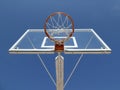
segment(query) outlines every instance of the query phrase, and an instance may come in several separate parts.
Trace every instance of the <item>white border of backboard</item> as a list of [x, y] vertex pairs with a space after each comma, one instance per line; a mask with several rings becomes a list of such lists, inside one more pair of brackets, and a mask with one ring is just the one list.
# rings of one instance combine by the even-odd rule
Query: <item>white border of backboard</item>
[[[65, 48], [64, 53], [67, 54], [107, 54], [111, 53], [111, 50], [108, 46], [100, 37], [93, 29], [75, 29], [75, 32], [92, 32], [97, 38], [101, 43], [103, 45], [104, 45], [105, 48], [97, 49], [76, 49], [70, 48], [72, 49], [68, 48]], [[28, 29], [18, 40], [9, 50], [9, 53], [18, 54], [51, 54], [56, 53], [54, 51], [54, 47], [52, 50], [51, 48], [45, 49], [18, 49], [16, 48], [17, 44], [19, 44], [20, 41], [26, 36], [28, 32], [44, 32], [44, 29]]]

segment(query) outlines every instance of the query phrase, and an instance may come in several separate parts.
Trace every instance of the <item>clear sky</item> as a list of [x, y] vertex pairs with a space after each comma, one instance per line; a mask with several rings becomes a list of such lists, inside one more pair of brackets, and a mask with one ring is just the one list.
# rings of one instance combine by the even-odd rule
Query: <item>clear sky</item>
[[[8, 50], [15, 42], [27, 29], [32, 28], [38, 28], [36, 29], [42, 28], [45, 20], [47, 16], [53, 12], [60, 11], [65, 12], [72, 16], [75, 24], [75, 28], [93, 28], [102, 38], [110, 47], [112, 49], [112, 53], [109, 55], [84, 55], [80, 63], [72, 77], [70, 81], [65, 88], [65, 90], [120, 90], [120, 53], [119, 55], [120, 49], [120, 0], [0, 0], [0, 90], [57, 90], [40, 62], [37, 55], [20, 55], [8, 54]], [[73, 66], [80, 55], [64, 55], [65, 59], [65, 81]], [[55, 72], [54, 59], [57, 55], [41, 55], [50, 71], [55, 79]]]

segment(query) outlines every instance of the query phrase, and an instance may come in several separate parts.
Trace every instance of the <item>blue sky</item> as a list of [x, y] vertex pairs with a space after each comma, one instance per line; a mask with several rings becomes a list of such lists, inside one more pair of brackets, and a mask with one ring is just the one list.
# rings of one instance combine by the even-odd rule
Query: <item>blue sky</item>
[[[65, 88], [65, 90], [116, 90], [120, 90], [120, 55], [119, 57], [120, 44], [120, 0], [0, 0], [0, 40], [1, 44], [0, 51], [0, 90], [54, 90], [56, 89], [54, 85], [48, 76], [37, 56], [37, 55], [12, 55], [8, 53], [8, 50], [15, 42], [27, 29], [32, 28], [43, 28], [43, 25], [46, 18], [50, 13], [58, 11], [62, 11], [67, 13], [73, 17], [75, 25], [75, 28], [93, 28], [102, 38], [110, 47], [112, 49], [112, 53], [109, 55], [84, 55], [80, 63], [72, 77], [70, 81]], [[65, 61], [65, 81], [73, 66], [78, 59], [79, 55], [64, 55]], [[55, 73], [54, 58], [56, 57], [56, 53], [55, 55], [41, 55], [41, 56], [55, 79]]]

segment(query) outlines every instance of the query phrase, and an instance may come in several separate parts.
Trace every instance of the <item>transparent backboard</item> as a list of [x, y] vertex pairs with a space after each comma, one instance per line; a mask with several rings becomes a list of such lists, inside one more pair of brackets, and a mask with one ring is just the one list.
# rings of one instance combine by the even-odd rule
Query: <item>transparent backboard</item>
[[[111, 50], [107, 45], [98, 35], [93, 29], [75, 29], [75, 31], [73, 35], [69, 40], [64, 43], [64, 51], [62, 51], [66, 54], [107, 54], [111, 53]], [[44, 30], [45, 29], [28, 29], [9, 50], [10, 53], [19, 54], [50, 54], [55, 53], [54, 48], [54, 42], [53, 42], [45, 35]], [[66, 37], [54, 37], [58, 39], [64, 38]]]

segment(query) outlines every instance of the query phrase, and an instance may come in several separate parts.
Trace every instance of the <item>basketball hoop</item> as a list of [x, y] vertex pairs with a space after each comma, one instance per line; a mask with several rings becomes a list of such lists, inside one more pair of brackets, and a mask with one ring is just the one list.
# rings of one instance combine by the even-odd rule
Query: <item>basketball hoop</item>
[[63, 12], [57, 12], [53, 13], [49, 16], [48, 16], [44, 25], [44, 29], [45, 33], [49, 39], [53, 41], [55, 44], [55, 50], [56, 52], [60, 52], [64, 51], [64, 42], [66, 41], [73, 35], [74, 31], [74, 23], [71, 17], [65, 13]]

